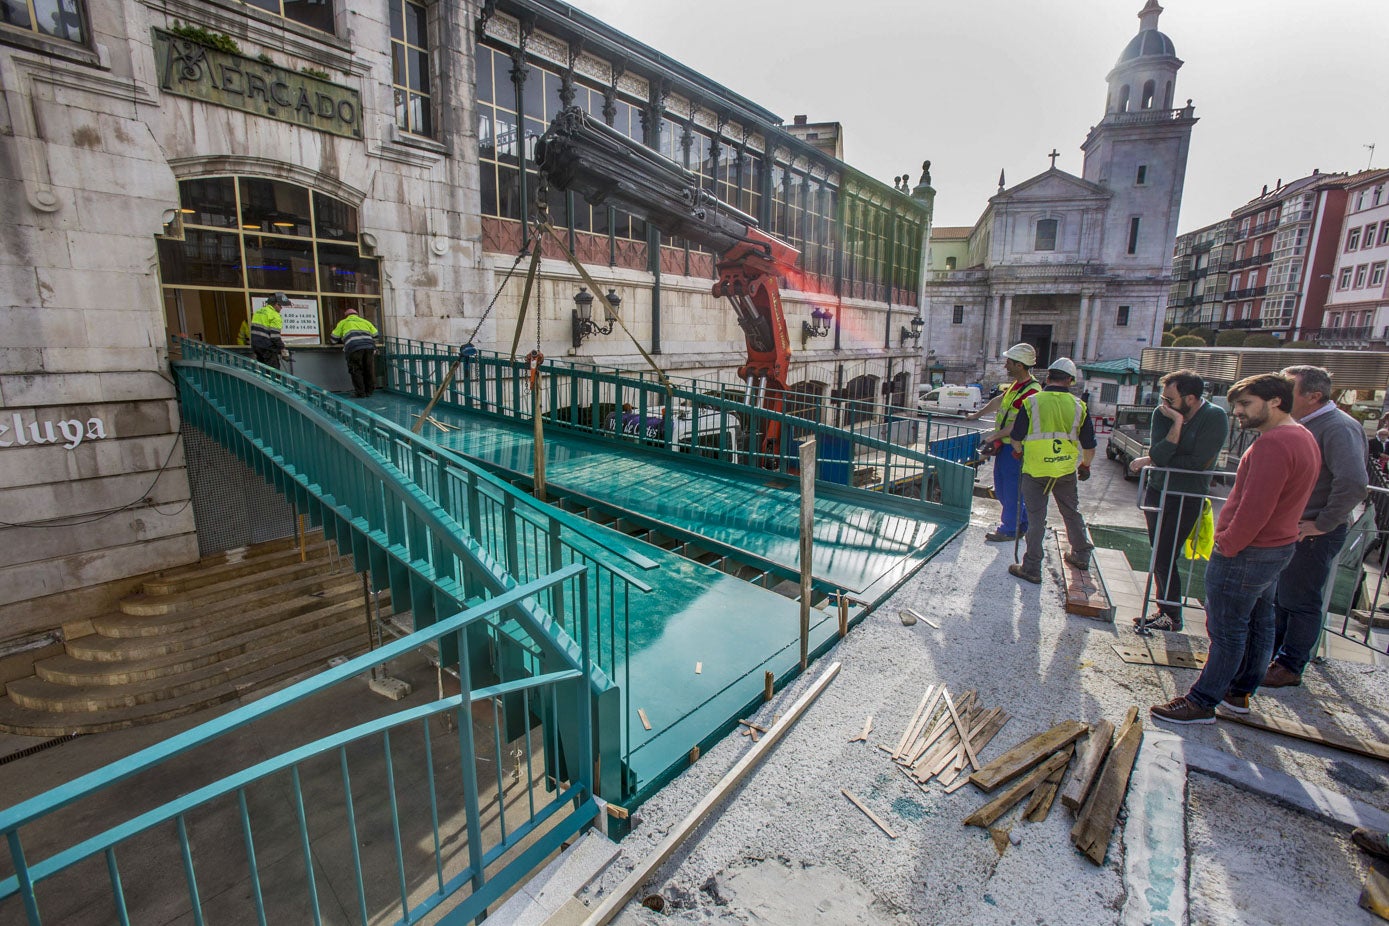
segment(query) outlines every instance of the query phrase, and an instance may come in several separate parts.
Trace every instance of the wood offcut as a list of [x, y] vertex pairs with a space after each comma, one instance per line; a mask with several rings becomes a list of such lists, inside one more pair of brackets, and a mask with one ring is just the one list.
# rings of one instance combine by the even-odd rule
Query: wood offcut
[[1026, 771], [1064, 747], [1074, 742], [1087, 732], [1089, 726], [1076, 720], [1066, 720], [1010, 749], [971, 775], [969, 780], [986, 793]]
[[1081, 753], [1061, 794], [1061, 801], [1069, 810], [1076, 811], [1082, 807], [1106, 756], [1111, 748], [1114, 726], [1109, 720], [1101, 719], [1094, 724], [1088, 736], [1086, 747]]
[[881, 819], [872, 811], [860, 801], [857, 797], [847, 790], [841, 788], [841, 793], [860, 810], [887, 835], [894, 840], [899, 836]]
[[1389, 761], [1389, 744], [1359, 738], [1336, 730], [1324, 730], [1299, 721], [1253, 712], [1244, 715], [1228, 714], [1221, 717], [1243, 725], [1296, 738], [1371, 758]]
[[1136, 707], [1131, 707], [1096, 782], [1071, 831], [1072, 843], [1096, 865], [1102, 864], [1123, 802], [1134, 763], [1142, 740], [1143, 728]]
[[1027, 775], [1009, 787], [1003, 792], [965, 818], [964, 824], [976, 826], [986, 829], [1024, 797], [1030, 794], [1053, 774], [1059, 770], [1064, 770], [1071, 757], [1071, 750], [1065, 749], [1053, 755]]

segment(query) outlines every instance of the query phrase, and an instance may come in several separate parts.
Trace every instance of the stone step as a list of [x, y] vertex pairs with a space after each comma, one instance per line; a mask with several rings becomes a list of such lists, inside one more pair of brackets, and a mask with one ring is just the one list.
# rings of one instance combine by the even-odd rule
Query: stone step
[[200, 646], [318, 608], [344, 601], [355, 601], [361, 606], [362, 592], [359, 578], [353, 575], [309, 576], [299, 582], [283, 588], [284, 594], [276, 600], [257, 607], [238, 607], [192, 615], [137, 617], [120, 614], [105, 615], [93, 622], [97, 633], [69, 641], [65, 652], [76, 659], [98, 663], [151, 658]]
[[176, 698], [225, 685], [240, 684], [246, 679], [273, 670], [280, 664], [300, 662], [305, 655], [326, 648], [346, 649], [362, 644], [363, 631], [361, 622], [354, 617], [323, 629], [298, 635], [277, 645], [243, 654], [169, 678], [157, 678], [115, 687], [96, 685], [73, 686], [57, 684], [32, 676], [7, 683], [7, 697], [16, 704], [33, 711], [60, 712], [97, 712], [136, 706]]
[[[175, 577], [183, 575], [196, 574], [208, 568], [214, 568], [223, 564], [239, 562], [260, 555], [298, 547], [298, 539], [292, 536], [250, 544], [205, 556], [194, 562], [160, 571], [154, 577]], [[323, 541], [321, 530], [313, 530], [308, 533], [307, 537], [309, 544]]]
[[336, 643], [314, 650], [297, 659], [284, 661], [255, 673], [185, 695], [107, 711], [60, 711], [42, 712], [22, 708], [8, 698], [0, 698], [0, 732], [36, 737], [54, 737], [80, 733], [96, 733], [113, 731], [175, 718], [236, 698], [268, 685], [322, 671], [330, 659], [338, 656], [351, 657], [366, 651], [365, 644]]
[[119, 603], [119, 610], [126, 614], [137, 616], [165, 615], [210, 607], [219, 607], [228, 596], [241, 596], [259, 589], [271, 593], [285, 580], [307, 575], [333, 572], [339, 566], [335, 558], [325, 558], [304, 563], [295, 562], [256, 573], [253, 577], [246, 576], [229, 579], [185, 592], [166, 595], [154, 595], [138, 594], [125, 597]]
[[[152, 596], [169, 595], [196, 589], [226, 581], [251, 575], [277, 567], [301, 562], [300, 549], [296, 546], [288, 549], [256, 553], [238, 561], [226, 562], [196, 571], [177, 575], [162, 574], [142, 583], [142, 593]], [[307, 561], [333, 556], [336, 551], [335, 545], [327, 541], [306, 545], [304, 552]]]
[[152, 636], [179, 630], [202, 623], [219, 614], [234, 614], [263, 608], [297, 598], [310, 591], [326, 590], [346, 581], [355, 581], [360, 590], [360, 579], [351, 573], [322, 572], [315, 563], [297, 565], [308, 573], [300, 576], [282, 575], [269, 584], [244, 587], [237, 593], [230, 593], [217, 600], [209, 600], [200, 607], [168, 612], [156, 610], [147, 614], [132, 614], [124, 610], [93, 619], [93, 626], [98, 633], [108, 636]]
[[281, 618], [268, 626], [256, 626], [237, 634], [212, 640], [200, 646], [192, 646], [146, 658], [96, 662], [62, 655], [37, 662], [34, 667], [36, 676], [45, 681], [70, 686], [108, 686], [127, 685], [159, 678], [171, 678], [209, 665], [268, 648], [308, 633], [343, 623], [355, 623], [366, 641], [366, 624], [360, 600], [350, 599], [331, 603], [296, 615]]

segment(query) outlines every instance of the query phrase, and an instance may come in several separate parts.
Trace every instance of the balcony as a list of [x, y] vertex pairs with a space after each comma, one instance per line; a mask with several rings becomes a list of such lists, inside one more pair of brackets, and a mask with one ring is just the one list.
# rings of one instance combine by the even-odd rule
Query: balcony
[[1322, 344], [1330, 346], [1367, 346], [1370, 342], [1385, 339], [1375, 337], [1375, 330], [1373, 326], [1362, 326], [1358, 327], [1324, 328], [1312, 333], [1312, 339]]
[[1106, 114], [1103, 120], [1103, 124], [1116, 125], [1150, 125], [1181, 121], [1194, 118], [1194, 107], [1189, 106], [1180, 109], [1160, 110], [1141, 110], [1124, 113], [1111, 112]]
[[1313, 217], [1314, 211], [1309, 208], [1300, 211], [1286, 214], [1281, 218], [1280, 224], [1285, 226], [1305, 222], [1310, 222]]
[[930, 282], [941, 283], [953, 283], [960, 284], [986, 281], [989, 277], [989, 271], [985, 269], [959, 269], [955, 270], [943, 270], [931, 271], [929, 275]]
[[1242, 269], [1246, 267], [1262, 265], [1272, 262], [1274, 258], [1273, 252], [1270, 252], [1245, 258], [1231, 262], [1228, 269], [1233, 270]]
[[1266, 286], [1254, 287], [1227, 291], [1224, 295], [1225, 300], [1235, 300], [1252, 298], [1256, 298], [1264, 295], [1269, 287]]

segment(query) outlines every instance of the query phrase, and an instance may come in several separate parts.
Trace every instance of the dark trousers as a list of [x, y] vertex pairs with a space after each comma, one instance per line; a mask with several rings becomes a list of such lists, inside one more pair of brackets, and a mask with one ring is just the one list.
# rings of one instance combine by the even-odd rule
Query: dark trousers
[[[1160, 611], [1181, 620], [1184, 591], [1180, 570], [1180, 551], [1202, 512], [1203, 499], [1188, 496], [1169, 494], [1160, 512], [1145, 512], [1150, 540], [1154, 550], [1152, 575]], [[1145, 507], [1156, 507], [1163, 502], [1159, 490], [1149, 489], [1145, 498]]]
[[367, 349], [352, 352], [347, 355], [347, 364], [356, 397], [368, 397], [372, 395], [376, 387], [375, 368], [375, 350]]
[[1044, 556], [1044, 542], [1049, 497], [1054, 497], [1066, 531], [1067, 539], [1073, 553], [1087, 559], [1092, 548], [1084, 521], [1079, 509], [1077, 476], [1074, 472], [1053, 479], [1033, 476], [1025, 473], [1021, 474], [1021, 490], [1027, 516], [1026, 547], [1021, 566], [1027, 572], [1034, 575], [1039, 574]]
[[254, 348], [253, 351], [256, 360], [275, 369], [280, 369], [280, 352], [274, 349]]
[[1289, 670], [1300, 675], [1317, 645], [1324, 623], [1323, 598], [1326, 585], [1347, 538], [1348, 528], [1343, 524], [1330, 532], [1305, 538], [1295, 544], [1293, 556], [1279, 577], [1276, 589], [1275, 613], [1275, 660]]

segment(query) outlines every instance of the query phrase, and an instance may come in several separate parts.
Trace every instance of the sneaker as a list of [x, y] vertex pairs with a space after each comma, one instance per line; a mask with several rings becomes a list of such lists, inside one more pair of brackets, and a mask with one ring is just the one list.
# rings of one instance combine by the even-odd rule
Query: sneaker
[[1183, 622], [1181, 618], [1164, 612], [1160, 612], [1142, 622], [1135, 620], [1136, 628], [1141, 631], [1148, 631], [1179, 632], [1183, 630]]
[[1250, 714], [1250, 696], [1246, 694], [1227, 693], [1216, 708], [1216, 714], [1227, 713], [1242, 715]]
[[1042, 579], [1040, 573], [1035, 573], [1027, 571], [1019, 564], [1010, 564], [1008, 568], [1009, 574], [1033, 584], [1041, 584]]
[[1352, 842], [1363, 851], [1374, 856], [1385, 859], [1389, 859], [1389, 835], [1382, 831], [1373, 830], [1361, 827], [1352, 830], [1351, 837]]
[[1214, 710], [1201, 707], [1184, 696], [1180, 696], [1165, 704], [1152, 706], [1149, 713], [1156, 719], [1177, 724], [1212, 724], [1216, 718]]
[[1301, 674], [1292, 671], [1276, 661], [1271, 662], [1261, 683], [1261, 687], [1268, 688], [1275, 688], [1300, 686], [1302, 679]]
[[992, 543], [1013, 541], [1017, 538], [1017, 534], [1013, 533], [1007, 533], [1000, 530], [996, 530], [985, 535], [985, 540]]
[[1082, 571], [1089, 571], [1090, 561], [1088, 554], [1079, 554], [1072, 552], [1067, 552], [1063, 558], [1066, 563]]

